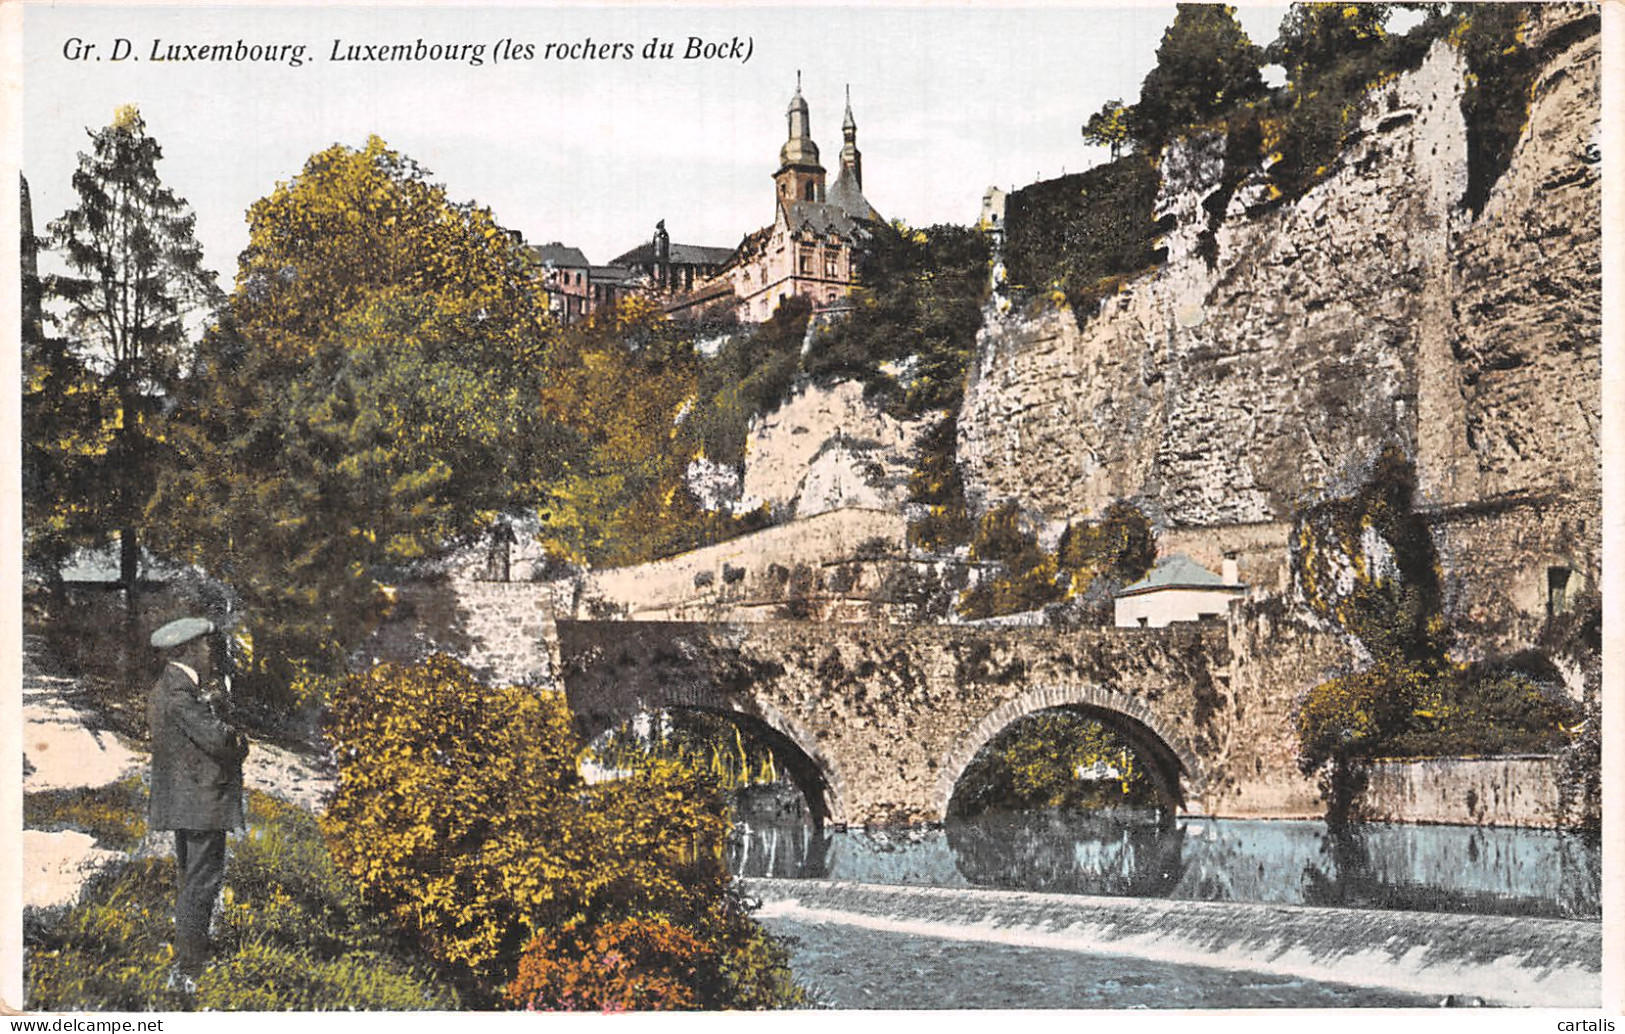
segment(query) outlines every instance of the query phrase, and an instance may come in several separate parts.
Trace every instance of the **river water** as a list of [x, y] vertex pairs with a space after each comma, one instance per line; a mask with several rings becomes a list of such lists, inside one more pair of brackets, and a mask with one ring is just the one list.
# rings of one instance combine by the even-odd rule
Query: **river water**
[[[1532, 917], [1590, 922], [1600, 919], [1600, 845], [1580, 838], [1542, 830], [1366, 824], [1334, 836], [1321, 822], [1182, 818], [1170, 829], [1091, 816], [1030, 814], [957, 820], [939, 828], [817, 831], [796, 823], [754, 819], [741, 823], [732, 851], [733, 870], [742, 876], [941, 888], [991, 888], [1061, 894]], [[792, 965], [826, 1005], [843, 1008], [1220, 1008], [1432, 1005], [1437, 1002], [1358, 981], [1318, 980], [1025, 946], [923, 937], [901, 920], [894, 929], [766, 915], [768, 928], [796, 939]]]

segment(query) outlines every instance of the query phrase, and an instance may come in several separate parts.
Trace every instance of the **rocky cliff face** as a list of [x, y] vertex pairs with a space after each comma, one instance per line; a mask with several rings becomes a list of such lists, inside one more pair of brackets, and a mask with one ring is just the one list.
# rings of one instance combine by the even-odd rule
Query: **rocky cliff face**
[[899, 422], [864, 400], [862, 384], [844, 380], [831, 385], [813, 384], [800, 389], [779, 408], [754, 419], [747, 441], [742, 503], [735, 508], [751, 508], [766, 503], [776, 512], [803, 518], [846, 507], [901, 511], [907, 496], [907, 483], [918, 438], [928, 421]]
[[[1448, 319], [1439, 361], [1440, 407], [1460, 411], [1460, 439], [1451, 443], [1422, 438], [1424, 487], [1437, 501], [1453, 503], [1518, 491], [1561, 492], [1595, 499], [1600, 491], [1601, 236], [1599, 122], [1600, 39], [1594, 31], [1565, 47], [1543, 70], [1532, 90], [1528, 124], [1506, 172], [1477, 220], [1458, 222], [1451, 240]], [[1531, 29], [1530, 43], [1574, 34], [1572, 7], [1547, 8]]]
[[[1205, 136], [1183, 142], [1164, 156], [1161, 213], [1174, 216], [1166, 265], [1111, 299], [1080, 328], [1070, 311], [989, 319], [959, 422], [961, 465], [971, 499], [986, 507], [1012, 499], [1041, 522], [1096, 515], [1114, 498], [1138, 498], [1164, 527], [1211, 527], [1286, 519], [1299, 506], [1346, 485], [1387, 442], [1398, 442], [1417, 457], [1423, 505], [1448, 507], [1510, 493], [1597, 493], [1600, 367], [1599, 176], [1587, 147], [1598, 130], [1598, 41], [1594, 31], [1562, 48], [1535, 85], [1525, 135], [1485, 209], [1475, 218], [1461, 207], [1467, 171], [1467, 131], [1461, 107], [1465, 68], [1458, 53], [1441, 41], [1420, 68], [1374, 89], [1361, 113], [1359, 137], [1327, 178], [1294, 203], [1272, 207], [1257, 186], [1244, 186], [1229, 198], [1212, 262], [1197, 251], [1198, 234], [1208, 226], [1203, 204], [1219, 187], [1224, 141]], [[1576, 18], [1573, 9], [1545, 14], [1536, 33], [1552, 33]]]

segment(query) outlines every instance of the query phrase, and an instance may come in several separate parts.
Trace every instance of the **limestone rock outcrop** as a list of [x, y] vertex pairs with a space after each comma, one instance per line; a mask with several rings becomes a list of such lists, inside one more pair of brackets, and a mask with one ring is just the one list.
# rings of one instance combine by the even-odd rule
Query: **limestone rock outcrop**
[[[1480, 634], [1468, 652], [1528, 643], [1546, 614], [1549, 588], [1573, 570], [1568, 597], [1600, 574], [1600, 307], [1599, 40], [1594, 8], [1560, 4], [1541, 11], [1528, 38], [1551, 54], [1533, 86], [1523, 136], [1480, 213], [1467, 209], [1468, 129], [1462, 105], [1468, 75], [1463, 57], [1445, 41], [1437, 42], [1419, 67], [1369, 92], [1352, 143], [1320, 182], [1295, 201], [1273, 203], [1255, 177], [1223, 199], [1224, 139], [1198, 133], [1165, 151], [1157, 216], [1171, 218], [1164, 265], [1129, 284], [1081, 321], [1067, 310], [1002, 316], [990, 306], [959, 422], [959, 459], [968, 497], [978, 509], [1013, 501], [1040, 526], [1097, 515], [1114, 499], [1139, 501], [1164, 535], [1287, 522], [1304, 505], [1348, 491], [1386, 444], [1397, 444], [1417, 461], [1419, 505], [1433, 520], [1454, 613]], [[1207, 213], [1222, 199], [1225, 216], [1214, 232]], [[1500, 580], [1482, 578], [1485, 560], [1502, 565]]]
[[907, 496], [907, 479], [913, 468], [913, 453], [926, 421], [897, 421], [863, 398], [863, 385], [852, 380], [826, 385], [812, 384], [798, 390], [784, 405], [753, 420], [747, 442], [743, 494], [747, 506], [767, 504], [774, 510], [803, 518], [846, 507], [901, 511]]
[[1460, 206], [1467, 180], [1467, 130], [1461, 106], [1466, 70], [1459, 53], [1440, 41], [1419, 69], [1381, 86], [1368, 97], [1355, 143], [1326, 178], [1294, 203], [1271, 206], [1247, 184], [1230, 197], [1211, 265], [1196, 246], [1206, 220], [1202, 204], [1219, 185], [1224, 141], [1199, 135], [1167, 154], [1160, 213], [1174, 216], [1166, 264], [1109, 300], [1080, 327], [1069, 311], [989, 320], [960, 419], [960, 457], [969, 492], [984, 507], [1014, 500], [1035, 517], [1051, 520], [1098, 513], [1112, 498], [1142, 498], [1166, 526], [1208, 526], [1278, 520], [1345, 482], [1387, 442], [1399, 441], [1417, 456], [1427, 504], [1446, 505], [1541, 488], [1586, 490], [1596, 485], [1599, 269], [1598, 177], [1585, 148], [1596, 132], [1598, 45], [1594, 33], [1573, 43], [1545, 70], [1535, 88], [1526, 134], [1484, 211], [1475, 218]]

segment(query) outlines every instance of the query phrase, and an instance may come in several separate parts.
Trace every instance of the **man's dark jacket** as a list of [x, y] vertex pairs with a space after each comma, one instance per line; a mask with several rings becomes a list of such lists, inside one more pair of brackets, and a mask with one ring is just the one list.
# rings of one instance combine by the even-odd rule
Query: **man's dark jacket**
[[152, 755], [149, 822], [152, 829], [223, 830], [242, 827], [242, 762], [248, 751], [246, 739], [219, 719], [201, 698], [187, 673], [173, 664], [166, 665], [149, 696], [149, 718], [152, 740]]

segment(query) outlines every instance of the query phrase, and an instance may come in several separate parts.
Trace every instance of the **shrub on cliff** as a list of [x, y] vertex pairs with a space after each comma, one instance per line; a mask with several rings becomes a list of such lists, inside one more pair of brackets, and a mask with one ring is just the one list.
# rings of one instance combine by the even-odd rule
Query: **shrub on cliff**
[[1331, 823], [1345, 822], [1365, 781], [1365, 764], [1406, 728], [1411, 712], [1428, 706], [1445, 663], [1450, 630], [1442, 618], [1440, 574], [1429, 528], [1411, 506], [1416, 484], [1414, 464], [1398, 447], [1388, 446], [1376, 460], [1366, 478], [1347, 495], [1328, 500], [1299, 515], [1292, 559], [1296, 587], [1308, 608], [1358, 641], [1373, 659], [1370, 669], [1317, 685], [1300, 702], [1296, 718], [1301, 771], [1318, 774]]
[[437, 656], [413, 667], [385, 665], [351, 677], [334, 699], [330, 733], [339, 762], [339, 787], [322, 824], [336, 860], [358, 883], [367, 901], [415, 932], [427, 950], [452, 970], [472, 1001], [493, 1004], [517, 973], [522, 948], [540, 935], [548, 954], [593, 943], [596, 928], [638, 916], [658, 916], [701, 937], [731, 971], [755, 973], [755, 982], [724, 986], [719, 1006], [794, 995], [780, 956], [760, 959], [772, 942], [751, 936], [755, 929], [729, 891], [724, 851], [728, 828], [727, 807], [714, 784], [687, 767], [655, 760], [627, 779], [588, 787], [577, 772], [580, 745], [561, 695], [525, 687], [486, 688], [449, 657]]
[[1156, 560], [1156, 549], [1153, 530], [1144, 513], [1134, 504], [1119, 500], [1108, 505], [1097, 521], [1069, 523], [1058, 544], [1058, 564], [1065, 570], [1072, 572], [1074, 591], [1080, 590], [1093, 578], [1104, 577], [1126, 584], [1144, 577]]
[[1039, 547], [1034, 534], [1020, 528], [1019, 511], [1015, 503], [1009, 503], [983, 514], [971, 544], [971, 555], [974, 560], [997, 565], [992, 574], [983, 578], [962, 594], [958, 609], [962, 617], [976, 619], [1033, 611], [1060, 600], [1065, 595], [1056, 582], [1058, 571], [1056, 558]]
[[962, 479], [957, 461], [957, 414], [951, 413], [925, 430], [921, 437], [918, 458], [909, 480], [909, 502], [923, 505], [924, 513], [910, 522], [908, 532], [909, 544], [930, 552], [948, 552], [968, 541], [975, 527], [967, 512]]
[[1378, 663], [1432, 663], [1440, 661], [1453, 636], [1442, 615], [1443, 592], [1437, 554], [1427, 522], [1412, 506], [1416, 483], [1415, 463], [1397, 447], [1388, 445], [1378, 457], [1365, 478], [1349, 494], [1324, 501], [1299, 515], [1292, 559], [1295, 584], [1309, 608], [1354, 635]]
[[1319, 773], [1331, 821], [1347, 819], [1364, 781], [1363, 768], [1371, 758], [1519, 753], [1554, 750], [1566, 743], [1562, 729], [1578, 716], [1562, 694], [1556, 669], [1537, 653], [1458, 666], [1446, 656], [1454, 635], [1445, 615], [1441, 568], [1426, 519], [1414, 510], [1415, 471], [1413, 462], [1394, 446], [1380, 454], [1365, 480], [1346, 495], [1323, 502], [1299, 516], [1292, 558], [1296, 586], [1308, 608], [1358, 642], [1371, 657], [1369, 669], [1322, 683], [1310, 690], [1298, 707], [1299, 765], [1306, 774]]

